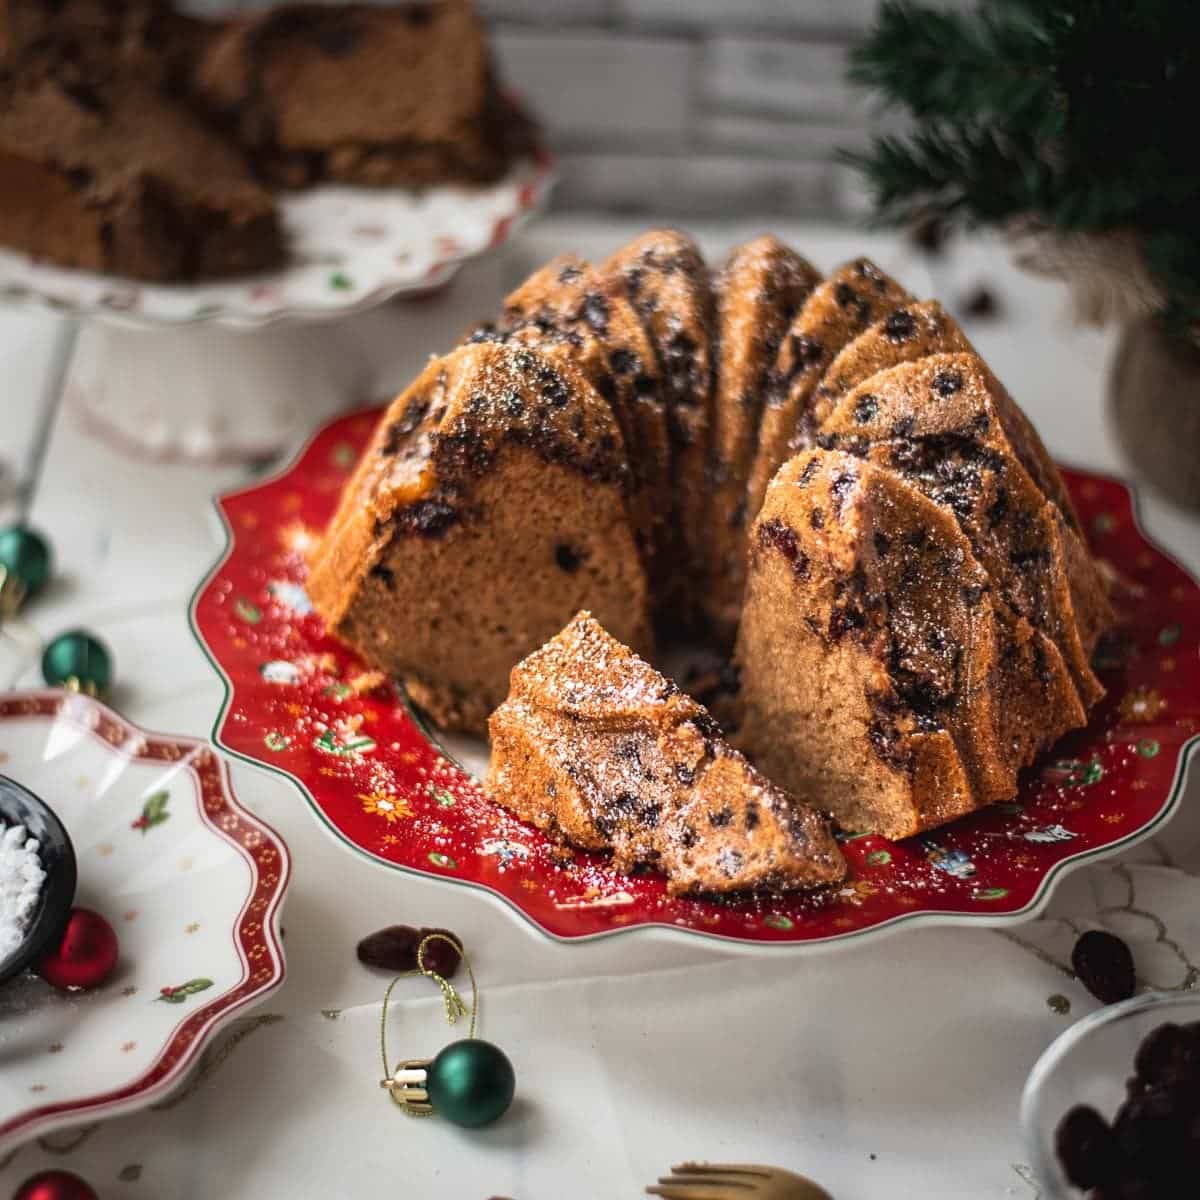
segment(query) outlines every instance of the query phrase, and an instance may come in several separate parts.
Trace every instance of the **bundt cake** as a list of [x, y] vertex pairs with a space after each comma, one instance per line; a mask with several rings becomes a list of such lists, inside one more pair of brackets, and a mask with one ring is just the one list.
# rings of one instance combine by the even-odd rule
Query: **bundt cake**
[[838, 882], [846, 866], [824, 816], [772, 784], [725, 742], [715, 721], [704, 708], [610, 634], [587, 612], [580, 612], [559, 634], [512, 669], [510, 694], [489, 719], [493, 756], [485, 785], [492, 796], [523, 819], [578, 847], [612, 853], [614, 866], [625, 874], [642, 865], [661, 869], [671, 894], [791, 890]]
[[[500, 316], [439, 361], [394, 406], [313, 561], [313, 600], [332, 628], [407, 682], [439, 721], [477, 731], [502, 696], [506, 672], [585, 607], [639, 654], [688, 625], [690, 638], [733, 655], [731, 717], [742, 750], [777, 784], [828, 809], [847, 830], [905, 837], [1016, 793], [1017, 773], [1065, 731], [1081, 726], [1103, 691], [1089, 661], [1113, 613], [1062, 481], [1032, 427], [950, 317], [933, 301], [918, 302], [867, 260], [853, 260], [822, 282], [802, 257], [770, 237], [737, 247], [712, 281], [691, 240], [673, 231], [652, 231], [595, 268], [573, 256], [555, 260], [509, 297]], [[520, 669], [509, 703], [491, 727], [509, 763], [523, 746], [524, 780], [557, 778], [570, 721], [557, 701], [530, 699], [532, 666]], [[575, 813], [579, 791], [552, 813], [538, 787], [522, 800], [510, 765], [499, 787], [516, 810], [590, 846], [614, 845], [622, 862], [668, 853], [632, 816], [620, 836]], [[534, 662], [547, 697], [583, 626]], [[594, 711], [588, 719], [619, 725], [628, 716]], [[544, 383], [566, 408], [544, 411]]]
[[531, 144], [531, 126], [498, 91], [483, 35], [468, 0], [435, 0], [391, 6], [305, 4], [279, 7], [261, 15], [209, 21], [186, 16], [157, 0], [0, 0], [0, 242], [62, 265], [112, 272], [150, 281], [173, 281], [249, 272], [279, 266], [286, 248], [271, 186], [341, 181], [357, 184], [406, 185], [495, 179]]
[[504, 698], [512, 665], [561, 629], [562, 613], [589, 604], [624, 641], [643, 650], [652, 647], [648, 588], [628, 506], [629, 468], [622, 435], [607, 404], [571, 364], [516, 345], [472, 344], [434, 361], [390, 407], [346, 492], [331, 529], [313, 558], [307, 589], [331, 631], [357, 648], [366, 659], [401, 680], [417, 703], [443, 725], [484, 733], [488, 715]]

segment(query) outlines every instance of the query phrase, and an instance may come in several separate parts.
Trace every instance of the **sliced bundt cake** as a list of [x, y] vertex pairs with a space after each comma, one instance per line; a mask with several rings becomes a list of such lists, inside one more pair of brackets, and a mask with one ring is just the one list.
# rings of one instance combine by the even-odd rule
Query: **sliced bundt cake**
[[723, 740], [714, 719], [698, 704], [609, 633], [588, 612], [581, 612], [554, 638], [512, 669], [510, 695], [491, 717], [492, 759], [486, 785], [491, 795], [522, 818], [578, 847], [612, 853], [615, 868], [626, 873], [642, 865], [662, 869], [673, 894], [797, 889], [838, 882], [846, 868], [826, 820], [812, 808], [774, 786]]
[[903, 838], [1013, 794], [1018, 770], [1038, 749], [1076, 722], [1081, 709], [1068, 689], [1048, 690], [1034, 673], [1039, 646], [1034, 632], [1010, 611], [1001, 612], [986, 575], [952, 516], [892, 473], [839, 452], [815, 450], [791, 459], [773, 481], [752, 532], [746, 599], [735, 655], [741, 678], [739, 736], [751, 756], [770, 777], [798, 794], [818, 796], [845, 828]]
[[574, 255], [563, 255], [542, 268], [506, 298], [500, 319], [471, 333], [471, 340], [491, 340], [528, 345], [557, 360], [569, 361], [583, 371], [597, 392], [610, 402], [625, 439], [634, 481], [634, 502], [643, 549], [657, 596], [674, 569], [670, 440], [665, 403], [662, 398], [656, 353], [647, 333], [620, 286]]
[[1078, 538], [1031, 477], [1007, 434], [1003, 413], [1012, 403], [977, 355], [937, 354], [879, 372], [846, 394], [821, 426], [816, 438], [822, 446], [844, 449], [892, 470], [954, 515], [1000, 595], [1048, 637], [1058, 649], [1085, 706], [1091, 706], [1104, 692], [1089, 664], [1097, 639], [1112, 619], [1103, 583], [1089, 557], [1063, 545]]
[[710, 478], [706, 540], [706, 576], [701, 597], [702, 610], [717, 642], [731, 645], [741, 605], [747, 528], [754, 514], [746, 512], [746, 486], [757, 446], [767, 376], [795, 310], [819, 280], [819, 273], [804, 259], [774, 237], [764, 235], [735, 248], [715, 280], [716, 340], [720, 350], [713, 393], [710, 441]]
[[617, 280], [645, 326], [656, 352], [671, 441], [674, 508], [679, 544], [670, 598], [679, 625], [692, 625], [695, 605], [686, 564], [701, 561], [706, 548], [708, 425], [714, 367], [713, 303], [707, 268], [694, 240], [674, 230], [652, 230], [611, 256], [601, 270]]
[[487, 716], [504, 698], [512, 665], [556, 632], [586, 602], [627, 642], [642, 649], [652, 646], [648, 588], [627, 505], [628, 469], [622, 436], [607, 404], [578, 371], [519, 346], [469, 345], [433, 362], [390, 407], [311, 563], [308, 592], [330, 630], [359, 650], [369, 662], [401, 680], [417, 702], [445, 727], [484, 733]]
[[[814, 289], [796, 314], [780, 345], [767, 388], [755, 459], [750, 472], [746, 501], [751, 520], [760, 509], [767, 485], [778, 469], [799, 446], [803, 431], [812, 427], [810, 411], [814, 392], [838, 352], [870, 324], [911, 299], [905, 291], [869, 260], [860, 258], [844, 265]], [[895, 328], [907, 329], [907, 322], [900, 321]]]

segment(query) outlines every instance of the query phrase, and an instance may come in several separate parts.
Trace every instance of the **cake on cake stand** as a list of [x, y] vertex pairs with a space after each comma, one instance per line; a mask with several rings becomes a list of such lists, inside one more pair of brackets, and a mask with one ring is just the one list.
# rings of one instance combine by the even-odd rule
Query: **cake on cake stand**
[[544, 201], [554, 180], [550, 156], [540, 153], [516, 164], [504, 179], [484, 187], [438, 186], [416, 191], [325, 186], [281, 197], [280, 207], [291, 250], [287, 267], [264, 275], [186, 285], [146, 284], [113, 276], [58, 268], [11, 249], [0, 249], [0, 300], [44, 306], [70, 318], [77, 343], [65, 400], [86, 427], [134, 455], [186, 461], [249, 461], [270, 457], [334, 411], [377, 398], [392, 374], [394, 316], [379, 311], [393, 297], [427, 295], [445, 285], [464, 263], [498, 248]]

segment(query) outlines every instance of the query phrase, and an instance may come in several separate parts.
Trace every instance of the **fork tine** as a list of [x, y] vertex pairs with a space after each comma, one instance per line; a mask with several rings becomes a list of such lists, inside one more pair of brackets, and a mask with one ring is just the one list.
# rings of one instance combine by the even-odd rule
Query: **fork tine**
[[711, 1163], [705, 1162], [686, 1162], [672, 1166], [672, 1171], [676, 1174], [700, 1175], [715, 1174], [738, 1175], [766, 1178], [770, 1178], [773, 1173], [770, 1169], [754, 1164]]

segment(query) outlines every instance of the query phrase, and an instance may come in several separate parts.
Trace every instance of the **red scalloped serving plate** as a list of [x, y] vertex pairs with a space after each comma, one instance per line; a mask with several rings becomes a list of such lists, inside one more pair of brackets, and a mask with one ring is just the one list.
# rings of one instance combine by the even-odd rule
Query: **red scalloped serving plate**
[[1065, 868], [1146, 837], [1165, 822], [1178, 804], [1188, 757], [1200, 740], [1200, 586], [1140, 532], [1129, 491], [1117, 481], [1071, 470], [1063, 471], [1097, 555], [1112, 569], [1122, 625], [1104, 647], [1097, 664], [1108, 692], [1087, 729], [1069, 736], [1024, 775], [1018, 797], [923, 837], [895, 843], [867, 835], [844, 842], [853, 875], [844, 887], [820, 893], [731, 901], [668, 897], [658, 875], [620, 876], [601, 857], [579, 854], [565, 862], [546, 837], [496, 807], [412, 712], [397, 689], [373, 676], [350, 650], [328, 635], [305, 597], [303, 549], [327, 522], [379, 414], [376, 410], [341, 418], [318, 433], [294, 464], [277, 477], [217, 501], [229, 536], [226, 551], [192, 600], [193, 627], [226, 682], [227, 695], [213, 734], [233, 754], [292, 776], [329, 831], [378, 864], [487, 889], [552, 937], [576, 940], [644, 926], [667, 927], [756, 945], [813, 944], [856, 937], [898, 922], [1006, 921], [1027, 918]]

